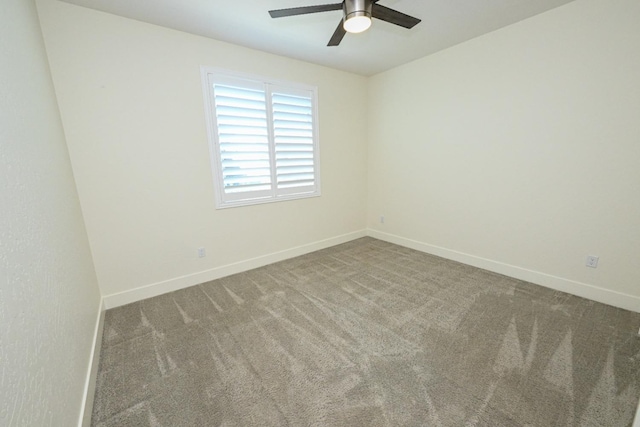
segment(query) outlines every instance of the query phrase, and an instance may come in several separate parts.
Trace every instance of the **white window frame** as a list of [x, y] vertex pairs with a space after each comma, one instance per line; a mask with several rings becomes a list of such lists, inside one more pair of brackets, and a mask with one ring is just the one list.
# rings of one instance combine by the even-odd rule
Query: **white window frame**
[[[320, 181], [320, 171], [318, 103], [317, 87], [291, 82], [272, 79], [260, 76], [234, 72], [222, 69], [202, 66], [201, 71], [208, 137], [214, 185], [216, 210], [227, 208], [321, 196]], [[264, 90], [267, 111], [269, 154], [269, 158], [271, 174], [271, 189], [267, 190], [232, 193], [225, 192], [214, 92], [214, 83], [240, 84], [244, 88], [250, 88]], [[279, 89], [289, 95], [299, 94], [305, 97], [311, 95], [314, 180], [312, 185], [299, 188], [278, 188], [276, 176], [276, 163], [273, 113], [271, 106], [271, 95]]]

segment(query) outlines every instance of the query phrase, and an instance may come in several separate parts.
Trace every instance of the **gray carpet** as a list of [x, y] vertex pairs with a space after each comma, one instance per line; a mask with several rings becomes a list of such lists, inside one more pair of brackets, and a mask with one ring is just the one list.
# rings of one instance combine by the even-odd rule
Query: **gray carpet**
[[640, 315], [369, 238], [363, 238], [350, 243], [107, 311], [93, 415], [93, 426], [469, 426], [630, 426], [640, 394], [640, 339], [636, 338]]

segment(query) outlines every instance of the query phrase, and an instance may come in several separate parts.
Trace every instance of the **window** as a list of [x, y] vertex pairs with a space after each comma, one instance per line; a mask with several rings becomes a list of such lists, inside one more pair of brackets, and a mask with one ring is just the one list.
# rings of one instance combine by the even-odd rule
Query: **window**
[[316, 88], [287, 82], [278, 82], [257, 77], [245, 76], [203, 67], [202, 74], [204, 87], [210, 149], [216, 196], [216, 207], [221, 208], [309, 197], [320, 196]]

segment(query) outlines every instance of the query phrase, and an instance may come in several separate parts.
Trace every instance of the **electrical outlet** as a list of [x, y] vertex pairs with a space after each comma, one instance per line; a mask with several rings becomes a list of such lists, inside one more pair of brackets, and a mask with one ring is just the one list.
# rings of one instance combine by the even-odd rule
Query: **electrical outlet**
[[586, 266], [589, 267], [593, 268], [597, 268], [598, 264], [599, 258], [598, 256], [587, 256], [586, 262]]
[[204, 258], [206, 256], [206, 252], [205, 248], [201, 247], [203, 248], [198, 248], [197, 253], [199, 258]]
[[383, 224], [385, 223], [385, 218], [382, 214], [380, 217], [380, 223]]

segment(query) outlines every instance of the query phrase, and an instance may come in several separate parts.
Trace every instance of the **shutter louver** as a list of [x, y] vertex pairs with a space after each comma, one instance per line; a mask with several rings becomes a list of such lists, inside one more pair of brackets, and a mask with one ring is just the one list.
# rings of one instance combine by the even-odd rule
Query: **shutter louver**
[[265, 93], [264, 91], [219, 84], [214, 84], [214, 97], [224, 192], [227, 194], [253, 191], [271, 190], [271, 181], [268, 128]]
[[275, 150], [277, 190], [293, 189], [303, 189], [299, 187], [313, 187], [315, 183], [314, 148], [313, 113], [313, 106], [311, 97], [297, 96], [276, 92], [272, 94], [273, 127]]

